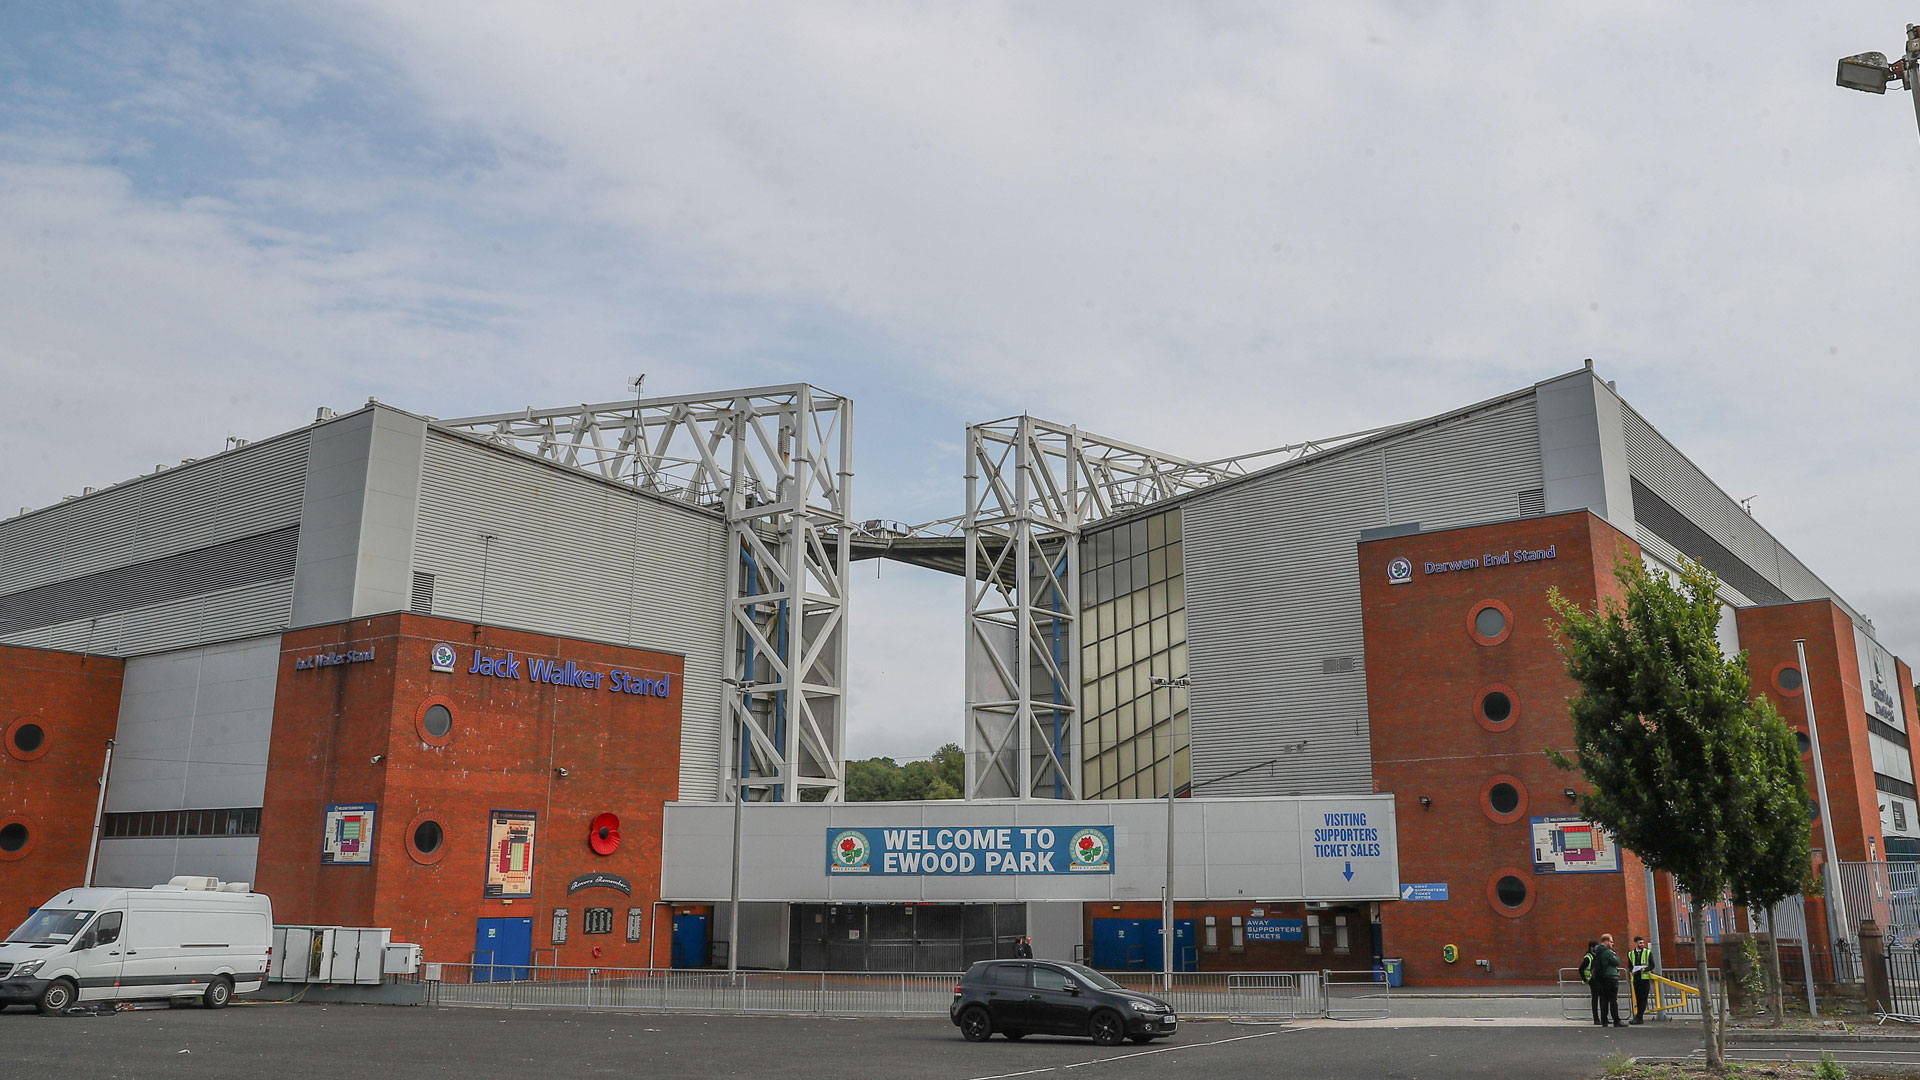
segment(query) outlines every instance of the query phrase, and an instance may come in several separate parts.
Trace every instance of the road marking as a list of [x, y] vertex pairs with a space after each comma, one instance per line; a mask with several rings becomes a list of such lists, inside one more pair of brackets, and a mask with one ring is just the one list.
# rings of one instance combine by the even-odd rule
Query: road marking
[[973, 1077], [968, 1080], [1009, 1080], [1013, 1078], [1030, 1076], [1088, 1066], [1106, 1064], [1144, 1057], [1268, 1037], [1286, 1033], [1282, 1031], [1270, 1031], [1201, 1043], [1192, 1043], [1124, 1054], [1110, 1057], [1014, 1072]]

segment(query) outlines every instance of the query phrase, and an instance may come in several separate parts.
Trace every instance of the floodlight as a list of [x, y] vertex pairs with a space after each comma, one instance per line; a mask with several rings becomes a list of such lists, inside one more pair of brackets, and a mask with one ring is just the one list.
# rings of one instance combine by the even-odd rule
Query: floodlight
[[1837, 85], [1846, 88], [1878, 94], [1884, 94], [1888, 83], [1897, 77], [1884, 53], [1871, 51], [1843, 58], [1838, 62]]

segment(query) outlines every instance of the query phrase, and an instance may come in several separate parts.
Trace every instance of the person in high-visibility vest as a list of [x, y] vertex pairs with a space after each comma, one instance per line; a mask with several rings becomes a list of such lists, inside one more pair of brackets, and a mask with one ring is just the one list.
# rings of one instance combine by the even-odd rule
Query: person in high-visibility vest
[[1653, 983], [1654, 967], [1652, 951], [1643, 937], [1635, 936], [1633, 947], [1628, 953], [1626, 958], [1634, 997], [1634, 1011], [1631, 1024], [1642, 1024]]
[[1594, 954], [1598, 947], [1598, 942], [1590, 940], [1587, 949], [1580, 962], [1579, 969], [1582, 982], [1588, 985], [1592, 1020], [1596, 1024], [1600, 1023], [1600, 1005], [1597, 991], [1592, 982]]

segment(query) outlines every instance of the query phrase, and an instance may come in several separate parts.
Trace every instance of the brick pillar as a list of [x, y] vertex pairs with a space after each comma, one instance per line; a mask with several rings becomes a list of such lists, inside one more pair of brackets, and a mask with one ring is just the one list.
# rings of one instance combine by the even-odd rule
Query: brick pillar
[[1883, 931], [1874, 919], [1866, 919], [1859, 925], [1859, 937], [1862, 968], [1869, 1005], [1873, 1011], [1883, 1013], [1892, 1011], [1892, 998]]

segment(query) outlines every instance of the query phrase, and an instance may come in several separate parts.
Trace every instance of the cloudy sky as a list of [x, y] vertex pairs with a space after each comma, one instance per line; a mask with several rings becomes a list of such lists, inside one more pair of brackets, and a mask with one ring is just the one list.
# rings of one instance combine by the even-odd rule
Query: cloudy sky
[[[0, 431], [0, 506], [9, 511], [308, 422], [315, 408], [380, 400], [439, 417], [616, 398], [640, 371], [659, 394], [806, 379], [858, 401], [857, 514], [920, 521], [960, 511], [963, 424], [1027, 411], [1189, 456], [1210, 457], [1407, 419], [1512, 389], [1594, 360], [1622, 393], [1876, 624], [1894, 652], [1920, 657], [1914, 252], [1920, 249], [1920, 146], [1907, 94], [1875, 98], [1832, 85], [1838, 55], [1898, 48], [1912, 6], [1712, 3], [958, 4], [495, 3], [369, 0], [291, 5], [13, 2], [0, 4], [0, 380], [17, 412]], [[902, 567], [859, 572], [851, 753], [913, 756], [960, 735], [959, 583]]]

